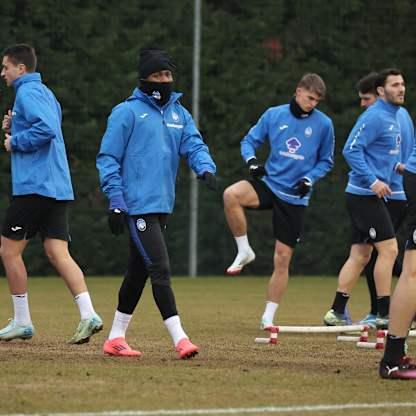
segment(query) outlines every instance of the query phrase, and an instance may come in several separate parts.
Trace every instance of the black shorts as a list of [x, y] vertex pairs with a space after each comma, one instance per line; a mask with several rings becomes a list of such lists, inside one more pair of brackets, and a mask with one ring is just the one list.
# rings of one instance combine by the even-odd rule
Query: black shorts
[[365, 196], [346, 193], [346, 204], [348, 212], [350, 216], [352, 228], [351, 244], [370, 244], [395, 238], [395, 230], [393, 224], [387, 205], [386, 201], [375, 196]]
[[407, 213], [407, 201], [405, 200], [387, 200], [387, 208], [389, 212], [390, 216], [392, 220], [393, 226], [396, 232], [396, 234], [400, 227], [403, 223], [406, 217]]
[[68, 218], [68, 205], [69, 201], [58, 201], [54, 199], [38, 195], [26, 195], [13, 197], [6, 213], [2, 228], [2, 235], [13, 240], [27, 240], [33, 238], [38, 232], [43, 240], [49, 238], [70, 241]]
[[416, 174], [406, 171], [404, 173], [404, 187], [408, 203], [407, 212], [406, 222], [407, 228], [407, 233], [406, 235], [407, 239], [405, 247], [406, 250], [416, 250]]
[[249, 182], [253, 187], [258, 196], [260, 203], [258, 210], [272, 209], [273, 215], [273, 228], [275, 239], [293, 248], [295, 247], [300, 240], [303, 230], [304, 222], [305, 206], [291, 204], [284, 201], [277, 197], [262, 180], [250, 180]]

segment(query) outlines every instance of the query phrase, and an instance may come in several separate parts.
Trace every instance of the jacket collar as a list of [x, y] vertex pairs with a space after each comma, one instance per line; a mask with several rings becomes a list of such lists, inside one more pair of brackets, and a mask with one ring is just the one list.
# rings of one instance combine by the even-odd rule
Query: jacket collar
[[29, 82], [42, 82], [40, 73], [36, 72], [32, 72], [34, 73], [27, 73], [18, 78], [14, 80], [12, 84], [16, 91], [21, 85], [22, 85]]
[[379, 107], [384, 109], [389, 112], [394, 114], [398, 111], [400, 107], [399, 105], [395, 105], [386, 101], [381, 98], [378, 98], [377, 100], [377, 104]]

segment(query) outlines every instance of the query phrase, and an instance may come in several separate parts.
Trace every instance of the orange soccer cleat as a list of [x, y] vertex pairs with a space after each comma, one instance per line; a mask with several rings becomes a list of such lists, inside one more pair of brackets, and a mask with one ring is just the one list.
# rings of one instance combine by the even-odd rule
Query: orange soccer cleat
[[198, 352], [199, 348], [195, 345], [187, 338], [184, 338], [180, 340], [176, 346], [176, 350], [178, 354], [178, 358], [181, 359], [188, 359], [193, 357], [198, 354]]
[[103, 352], [108, 355], [128, 357], [139, 357], [143, 354], [140, 351], [134, 350], [129, 346], [123, 337], [118, 337], [105, 341], [103, 348]]

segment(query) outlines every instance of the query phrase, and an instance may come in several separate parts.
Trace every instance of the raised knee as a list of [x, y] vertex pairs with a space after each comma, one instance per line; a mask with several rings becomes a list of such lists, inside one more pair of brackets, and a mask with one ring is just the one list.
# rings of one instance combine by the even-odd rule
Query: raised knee
[[236, 203], [237, 202], [237, 198], [232, 186], [230, 186], [225, 189], [223, 193], [223, 197], [224, 205], [228, 206]]

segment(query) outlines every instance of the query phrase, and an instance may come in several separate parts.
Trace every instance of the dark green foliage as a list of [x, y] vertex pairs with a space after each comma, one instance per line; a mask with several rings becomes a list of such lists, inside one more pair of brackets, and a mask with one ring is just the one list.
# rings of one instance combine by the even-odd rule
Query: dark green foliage
[[[412, 116], [416, 109], [413, 75], [415, 64], [413, 23], [416, 17], [416, 5], [410, 0], [383, 2], [373, 0], [329, 1], [286, 0], [232, 1], [204, 0], [202, 10], [201, 93], [200, 127], [218, 165], [219, 192], [215, 195], [200, 185], [199, 210], [199, 274], [221, 274], [235, 254], [234, 242], [227, 228], [222, 208], [222, 192], [229, 184], [248, 176], [239, 153], [239, 141], [268, 107], [288, 102], [300, 77], [306, 72], [318, 72], [327, 82], [328, 97], [321, 107], [334, 121], [337, 141], [335, 169], [318, 184], [308, 212], [304, 240], [295, 254], [292, 272], [308, 274], [335, 274], [348, 253], [349, 226], [343, 196], [347, 170], [341, 151], [345, 140], [360, 111], [354, 87], [357, 80], [369, 71], [394, 66], [401, 68], [408, 78], [407, 106]], [[13, 2], [0, 2], [0, 49], [16, 42], [28, 42], [36, 47], [43, 79], [55, 92], [63, 107], [63, 125], [77, 199], [72, 210], [72, 253], [88, 274], [122, 274], [125, 266], [127, 241], [125, 237], [114, 238], [107, 230], [107, 202], [99, 190], [95, 159], [108, 115], [114, 105], [129, 96], [136, 83], [136, 57], [140, 47], [154, 45], [165, 47], [171, 52], [178, 66], [176, 81], [177, 90], [184, 92], [183, 104], [191, 109], [192, 87], [193, 1], [108, 0], [104, 1], [21, 0]], [[167, 238], [171, 256], [173, 274], [186, 274], [188, 265], [189, 201], [189, 171], [183, 163], [178, 178], [176, 211], [170, 218]], [[248, 268], [255, 274], [269, 274], [272, 269], [273, 241], [269, 213], [249, 212], [249, 237], [259, 259]], [[10, 179], [8, 154], [0, 155], [0, 212], [2, 217], [7, 206]], [[51, 273], [39, 244], [32, 244], [25, 257], [31, 273]], [[1, 84], [0, 91], [0, 110], [3, 114], [13, 103], [13, 92]], [[257, 157], [264, 162], [267, 149], [262, 149]]]

